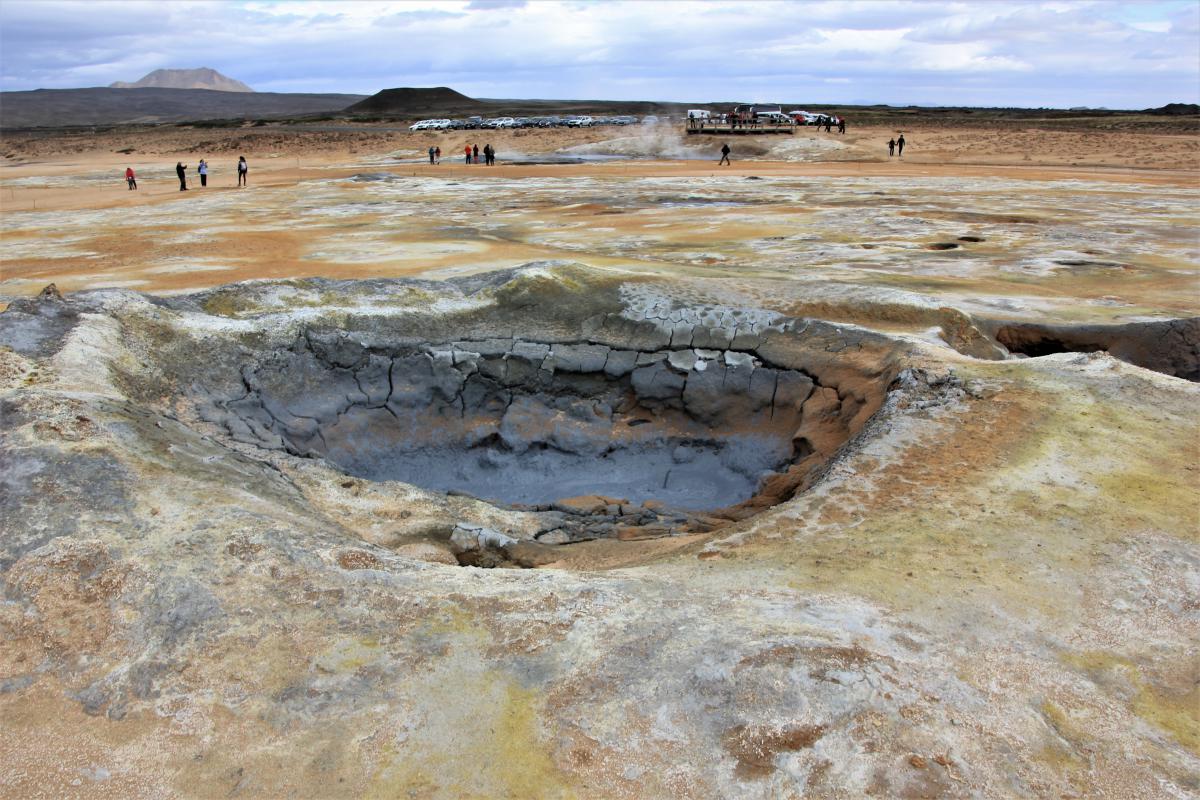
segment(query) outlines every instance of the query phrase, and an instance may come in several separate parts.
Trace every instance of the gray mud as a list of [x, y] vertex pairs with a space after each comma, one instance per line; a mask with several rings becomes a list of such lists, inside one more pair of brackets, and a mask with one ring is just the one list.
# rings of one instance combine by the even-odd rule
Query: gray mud
[[440, 447], [362, 454], [361, 449], [328, 454], [348, 474], [373, 480], [397, 480], [434, 490], [463, 492], [491, 502], [533, 506], [550, 504], [557, 499], [591, 494], [623, 499], [635, 505], [652, 499], [670, 507], [690, 511], [706, 511], [738, 503], [754, 495], [761, 477], [788, 462], [790, 454], [768, 439], [746, 437], [725, 442], [684, 440], [672, 437], [633, 446], [614, 447], [598, 455], [586, 455], [543, 446], [517, 451], [500, 444], [481, 445], [465, 449]]
[[501, 503], [539, 505], [578, 495], [599, 494], [637, 503], [652, 499], [672, 508], [701, 512], [733, 505], [754, 496], [762, 480], [811, 451], [805, 443], [792, 440], [814, 382], [800, 371], [770, 368], [752, 355], [728, 350], [667, 350], [648, 353], [589, 344], [552, 344], [507, 340], [464, 341], [386, 352], [351, 352], [301, 338], [294, 346], [242, 371], [245, 394], [209, 409], [208, 419], [223, 424], [237, 439], [301, 456], [323, 458], [349, 474], [373, 480], [397, 480], [438, 491], [458, 491]]

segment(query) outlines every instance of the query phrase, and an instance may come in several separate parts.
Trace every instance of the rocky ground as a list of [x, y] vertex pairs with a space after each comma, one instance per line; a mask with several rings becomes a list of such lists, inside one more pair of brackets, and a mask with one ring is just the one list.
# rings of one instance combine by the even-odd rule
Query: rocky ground
[[[154, 185], [134, 200], [103, 184], [102, 160], [5, 167], [0, 196], [31, 201], [5, 214], [0, 239], [7, 309], [0, 318], [0, 791], [11, 797], [1187, 797], [1200, 793], [1197, 401], [1200, 351], [1195, 294], [1195, 188], [1177, 172], [1080, 170], [761, 162], [721, 177], [687, 161], [499, 168], [493, 173], [408, 166], [391, 149], [262, 175], [254, 189], [180, 193]], [[714, 475], [743, 475], [745, 487], [701, 505], [685, 489]], [[482, 489], [521, 469], [519, 504], [492, 503]], [[655, 500], [657, 472], [713, 464]], [[576, 492], [590, 468], [603, 486], [633, 474], [625, 496]], [[376, 477], [398, 450], [438, 468]], [[455, 467], [446, 452], [462, 454], [464, 488], [444, 491]], [[756, 435], [769, 461], [748, 459], [744, 443]], [[603, 458], [623, 450], [635, 458], [606, 471]]]

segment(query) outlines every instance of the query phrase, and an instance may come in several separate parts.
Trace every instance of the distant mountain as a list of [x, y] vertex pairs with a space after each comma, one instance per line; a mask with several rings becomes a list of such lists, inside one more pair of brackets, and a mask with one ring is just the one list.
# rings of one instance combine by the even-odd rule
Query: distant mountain
[[448, 114], [466, 112], [486, 108], [489, 104], [466, 96], [447, 87], [435, 87], [431, 88], [396, 88], [383, 90], [345, 109], [348, 114], [381, 114], [395, 116], [410, 114]]
[[364, 95], [236, 92], [195, 89], [164, 89], [154, 88], [120, 89], [96, 88], [0, 92], [0, 129], [42, 128], [238, 119], [259, 119], [339, 112], [347, 106], [363, 99]]
[[1196, 104], [1174, 103], [1170, 103], [1161, 107], [1154, 109], [1147, 109], [1145, 113], [1160, 115], [1178, 116], [1187, 115], [1196, 115], [1200, 114], [1200, 105]]
[[118, 82], [111, 84], [109, 88], [123, 89], [142, 88], [192, 89], [204, 89], [217, 91], [250, 93], [255, 91], [246, 84], [226, 76], [210, 68], [203, 67], [196, 69], [156, 69], [134, 83]]

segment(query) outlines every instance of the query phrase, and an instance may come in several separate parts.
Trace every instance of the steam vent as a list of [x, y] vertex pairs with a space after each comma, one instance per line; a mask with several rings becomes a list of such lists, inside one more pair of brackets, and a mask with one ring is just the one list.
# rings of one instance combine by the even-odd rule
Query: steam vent
[[61, 796], [384, 797], [838, 797], [1181, 796], [1200, 791], [1197, 667], [1196, 426], [1199, 326], [1194, 318], [1112, 325], [980, 318], [943, 306], [892, 312], [898, 331], [852, 324], [845, 305], [829, 321], [801, 296], [758, 294], [699, 276], [670, 278], [556, 261], [447, 280], [259, 280], [163, 297], [113, 288], [14, 300], [0, 318], [0, 512], [3, 516], [0, 678], [0, 792], [68, 737], [89, 754], [87, 768], [62, 766]]

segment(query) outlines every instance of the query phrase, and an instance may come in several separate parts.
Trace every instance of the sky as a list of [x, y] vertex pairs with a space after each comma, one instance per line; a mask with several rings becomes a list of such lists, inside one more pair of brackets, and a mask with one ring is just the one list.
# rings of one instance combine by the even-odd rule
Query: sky
[[474, 97], [863, 104], [1147, 108], [1174, 102], [1200, 103], [1200, 1], [1143, 2], [1072, 0], [1057, 2], [870, 0], [843, 2], [752, 0], [419, 0], [370, 2], [355, 0], [0, 0], [0, 89], [74, 88], [137, 80], [153, 69], [211, 67], [260, 91], [370, 94], [393, 87], [447, 86]]

